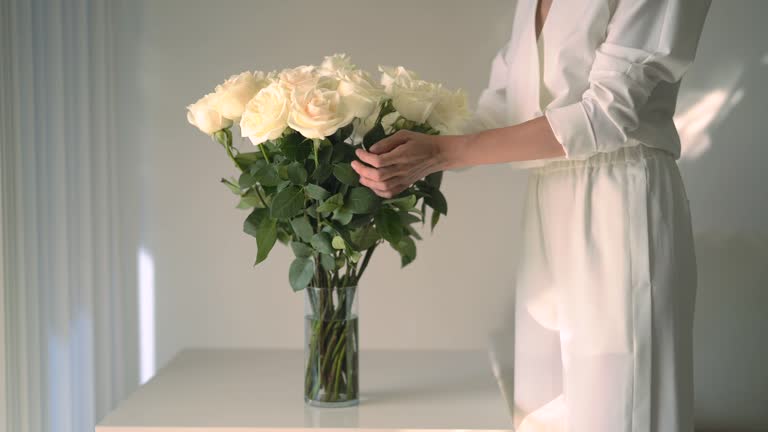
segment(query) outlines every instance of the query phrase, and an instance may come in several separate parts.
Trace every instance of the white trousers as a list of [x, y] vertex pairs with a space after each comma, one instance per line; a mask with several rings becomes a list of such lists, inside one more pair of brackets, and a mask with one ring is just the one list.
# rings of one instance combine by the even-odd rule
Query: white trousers
[[692, 336], [696, 283], [696, 267], [688, 201], [675, 159], [666, 152], [637, 144], [611, 153], [601, 153], [582, 161], [556, 161], [531, 171], [524, 220], [524, 247], [517, 279], [514, 390], [514, 424], [517, 432], [693, 432], [693, 377]]

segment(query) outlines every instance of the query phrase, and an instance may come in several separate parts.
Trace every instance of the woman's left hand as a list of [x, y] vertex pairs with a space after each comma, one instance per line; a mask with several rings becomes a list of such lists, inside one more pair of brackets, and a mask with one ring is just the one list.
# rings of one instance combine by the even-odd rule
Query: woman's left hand
[[415, 182], [434, 172], [442, 170], [441, 143], [443, 137], [404, 130], [400, 130], [391, 136], [383, 139], [371, 146], [367, 152], [362, 149], [356, 149], [357, 158], [372, 166], [367, 166], [358, 161], [352, 161], [351, 166], [359, 175], [361, 184], [368, 187], [375, 193], [384, 198], [391, 198], [409, 187]]

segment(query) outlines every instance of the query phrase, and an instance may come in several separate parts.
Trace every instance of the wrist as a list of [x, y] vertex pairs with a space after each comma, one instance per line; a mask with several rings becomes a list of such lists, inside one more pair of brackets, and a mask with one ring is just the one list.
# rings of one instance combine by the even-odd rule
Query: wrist
[[444, 170], [460, 168], [464, 166], [466, 148], [471, 139], [472, 135], [436, 135], [437, 149], [437, 159], [440, 170]]

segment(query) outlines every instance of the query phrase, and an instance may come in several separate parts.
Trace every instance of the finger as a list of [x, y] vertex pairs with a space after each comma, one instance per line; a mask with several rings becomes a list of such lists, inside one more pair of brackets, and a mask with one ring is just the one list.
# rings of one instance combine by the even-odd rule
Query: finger
[[369, 147], [368, 151], [372, 153], [379, 154], [386, 153], [403, 144], [407, 141], [409, 137], [407, 133], [403, 133], [400, 131], [394, 134], [379, 141]]
[[[367, 186], [372, 191], [377, 195], [381, 197], [386, 199], [390, 198], [390, 196], [387, 192], [373, 187]], [[361, 181], [361, 184], [365, 184], [365, 183]]]
[[362, 149], [357, 149], [355, 153], [359, 159], [374, 167], [380, 168], [394, 164], [392, 158], [389, 153], [380, 155], [372, 153], [367, 152]]
[[385, 181], [379, 181], [373, 180], [369, 178], [361, 177], [359, 180], [361, 184], [365, 185], [373, 190], [377, 190], [383, 192], [394, 195], [402, 189], [402, 183], [401, 178], [395, 178]]
[[392, 166], [380, 168], [375, 168], [366, 166], [358, 161], [354, 160], [351, 163], [351, 167], [362, 177], [366, 177], [373, 180], [382, 181], [387, 180], [398, 175], [399, 170], [397, 166]]

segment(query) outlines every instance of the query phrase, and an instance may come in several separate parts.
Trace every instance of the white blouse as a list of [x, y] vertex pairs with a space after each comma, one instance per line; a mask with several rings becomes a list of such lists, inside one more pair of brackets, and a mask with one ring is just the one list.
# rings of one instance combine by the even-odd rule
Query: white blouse
[[[518, 0], [511, 37], [492, 61], [489, 84], [481, 94], [468, 132], [513, 125], [542, 115], [546, 117], [558, 141], [563, 145], [567, 159], [584, 159], [598, 152], [609, 152], [624, 146], [641, 144], [664, 149], [679, 157], [680, 141], [673, 120], [678, 89], [683, 75], [693, 61], [710, 0], [554, 0], [541, 30], [543, 59], [539, 58], [535, 27], [537, 0]], [[547, 93], [542, 105], [542, 90]]]

